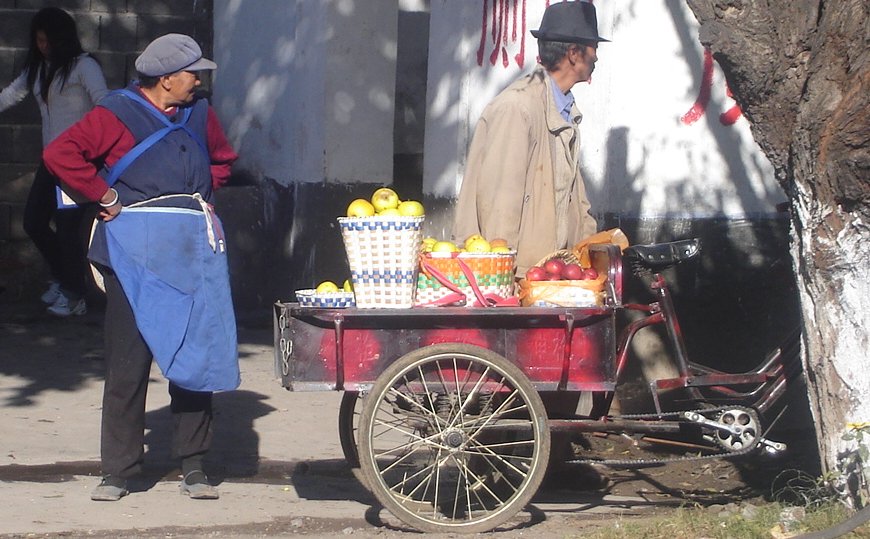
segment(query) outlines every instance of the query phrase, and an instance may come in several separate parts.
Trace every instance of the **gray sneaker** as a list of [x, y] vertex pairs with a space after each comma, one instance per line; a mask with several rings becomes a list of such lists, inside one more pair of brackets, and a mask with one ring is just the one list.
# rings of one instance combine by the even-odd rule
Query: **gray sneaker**
[[91, 492], [91, 500], [96, 501], [117, 501], [128, 494], [129, 492], [126, 486], [126, 481], [109, 476], [102, 477], [101, 483]]
[[44, 292], [40, 298], [42, 302], [48, 305], [51, 305], [55, 303], [61, 294], [60, 287], [60, 283], [53, 280], [49, 282], [49, 288]]
[[208, 482], [208, 479], [204, 472], [197, 470], [189, 473], [185, 476], [181, 483], [180, 488], [181, 493], [187, 495], [192, 499], [219, 499], [219, 493], [217, 489]]
[[47, 313], [63, 318], [71, 316], [78, 316], [86, 314], [87, 310], [84, 298], [76, 300], [71, 300], [61, 292], [59, 292], [59, 297], [52, 305], [47, 308]]

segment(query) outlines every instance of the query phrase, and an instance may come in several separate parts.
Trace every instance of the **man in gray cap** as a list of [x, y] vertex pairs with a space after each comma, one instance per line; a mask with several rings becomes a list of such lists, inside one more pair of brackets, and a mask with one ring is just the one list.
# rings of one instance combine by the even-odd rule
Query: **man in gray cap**
[[540, 64], [532, 73], [521, 78], [503, 91], [485, 108], [478, 122], [470, 147], [455, 216], [453, 235], [459, 242], [476, 233], [489, 239], [501, 238], [517, 250], [517, 276], [522, 277], [528, 269], [548, 254], [567, 247], [596, 232], [596, 223], [589, 213], [590, 208], [579, 166], [579, 124], [582, 118], [570, 90], [576, 83], [589, 80], [596, 63], [598, 43], [606, 40], [598, 34], [595, 8], [591, 3], [578, 1], [553, 2], [545, 11], [540, 28], [531, 32], [538, 40]]
[[129, 493], [127, 481], [141, 470], [144, 458], [145, 399], [153, 359], [169, 381], [170, 407], [174, 419], [173, 454], [182, 461], [181, 492], [195, 499], [216, 499], [218, 494], [203, 472], [203, 460], [212, 440], [212, 392], [237, 388], [239, 380], [235, 321], [230, 297], [225, 244], [220, 222], [213, 210], [213, 191], [226, 183], [236, 156], [207, 100], [196, 95], [200, 71], [216, 69], [216, 63], [203, 57], [199, 45], [187, 35], [167, 34], [152, 41], [135, 61], [139, 81], [106, 96], [94, 109], [44, 149], [46, 167], [70, 189], [101, 206], [100, 219], [95, 227], [88, 257], [100, 271], [106, 291], [105, 349], [106, 373], [103, 400], [101, 439], [102, 481], [91, 494], [92, 500], [115, 501]]

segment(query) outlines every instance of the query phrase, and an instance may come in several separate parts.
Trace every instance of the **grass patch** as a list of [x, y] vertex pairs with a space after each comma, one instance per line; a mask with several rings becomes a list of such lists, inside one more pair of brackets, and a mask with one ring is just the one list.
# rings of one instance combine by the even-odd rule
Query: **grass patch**
[[[745, 504], [730, 504], [726, 506], [694, 507], [679, 508], [656, 516], [640, 518], [618, 517], [595, 526], [584, 527], [582, 531], [566, 534], [565, 538], [602, 539], [707, 539], [770, 539], [778, 536], [774, 533], [782, 531], [783, 519], [797, 534], [823, 530], [840, 523], [851, 515], [843, 505], [831, 504], [810, 508], [806, 508], [775, 503], [757, 505]], [[865, 524], [844, 537], [850, 539], [870, 539], [870, 524]], [[797, 512], [796, 519], [783, 518], [783, 513]]]

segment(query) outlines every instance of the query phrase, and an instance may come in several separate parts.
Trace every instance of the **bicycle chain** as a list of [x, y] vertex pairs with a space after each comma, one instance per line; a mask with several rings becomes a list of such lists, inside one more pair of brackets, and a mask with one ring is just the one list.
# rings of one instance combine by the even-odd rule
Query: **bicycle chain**
[[[673, 457], [669, 458], [631, 459], [599, 459], [589, 458], [568, 460], [567, 463], [588, 464], [596, 464], [617, 467], [640, 467], [686, 461], [697, 461], [736, 457], [752, 452], [760, 446], [760, 434], [753, 442], [746, 447], [736, 451], [723, 451], [706, 455]], [[742, 406], [721, 406], [723, 407], [708, 408], [671, 412], [640, 414], [629, 414], [617, 416], [613, 416], [613, 419], [663, 419], [671, 416], [678, 417], [689, 413], [708, 414], [712, 412], [723, 412], [728, 410], [739, 409], [752, 410]], [[695, 424], [689, 420], [688, 424]]]

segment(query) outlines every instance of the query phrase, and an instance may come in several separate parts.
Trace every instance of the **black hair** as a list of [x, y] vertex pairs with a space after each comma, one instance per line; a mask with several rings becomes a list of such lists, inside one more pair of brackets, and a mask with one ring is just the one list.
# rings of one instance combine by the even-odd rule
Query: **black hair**
[[[41, 97], [47, 101], [49, 88], [56, 75], [60, 78], [62, 88], [66, 81], [76, 60], [84, 51], [80, 42], [75, 21], [66, 11], [55, 7], [47, 7], [38, 11], [31, 20], [29, 48], [25, 65], [28, 89], [32, 92], [37, 78], [39, 76]], [[39, 31], [45, 32], [50, 48], [50, 58], [43, 57], [37, 45], [37, 35]]]
[[541, 64], [549, 71], [553, 71], [562, 59], [576, 43], [538, 40], [538, 51]]
[[154, 88], [160, 80], [161, 76], [150, 76], [137, 72], [138, 87], [147, 89]]
[[552, 71], [556, 68], [563, 57], [570, 51], [572, 47], [590, 47], [597, 48], [597, 42], [581, 40], [576, 42], [569, 42], [547, 41], [539, 40], [538, 45], [540, 62], [548, 71]]

